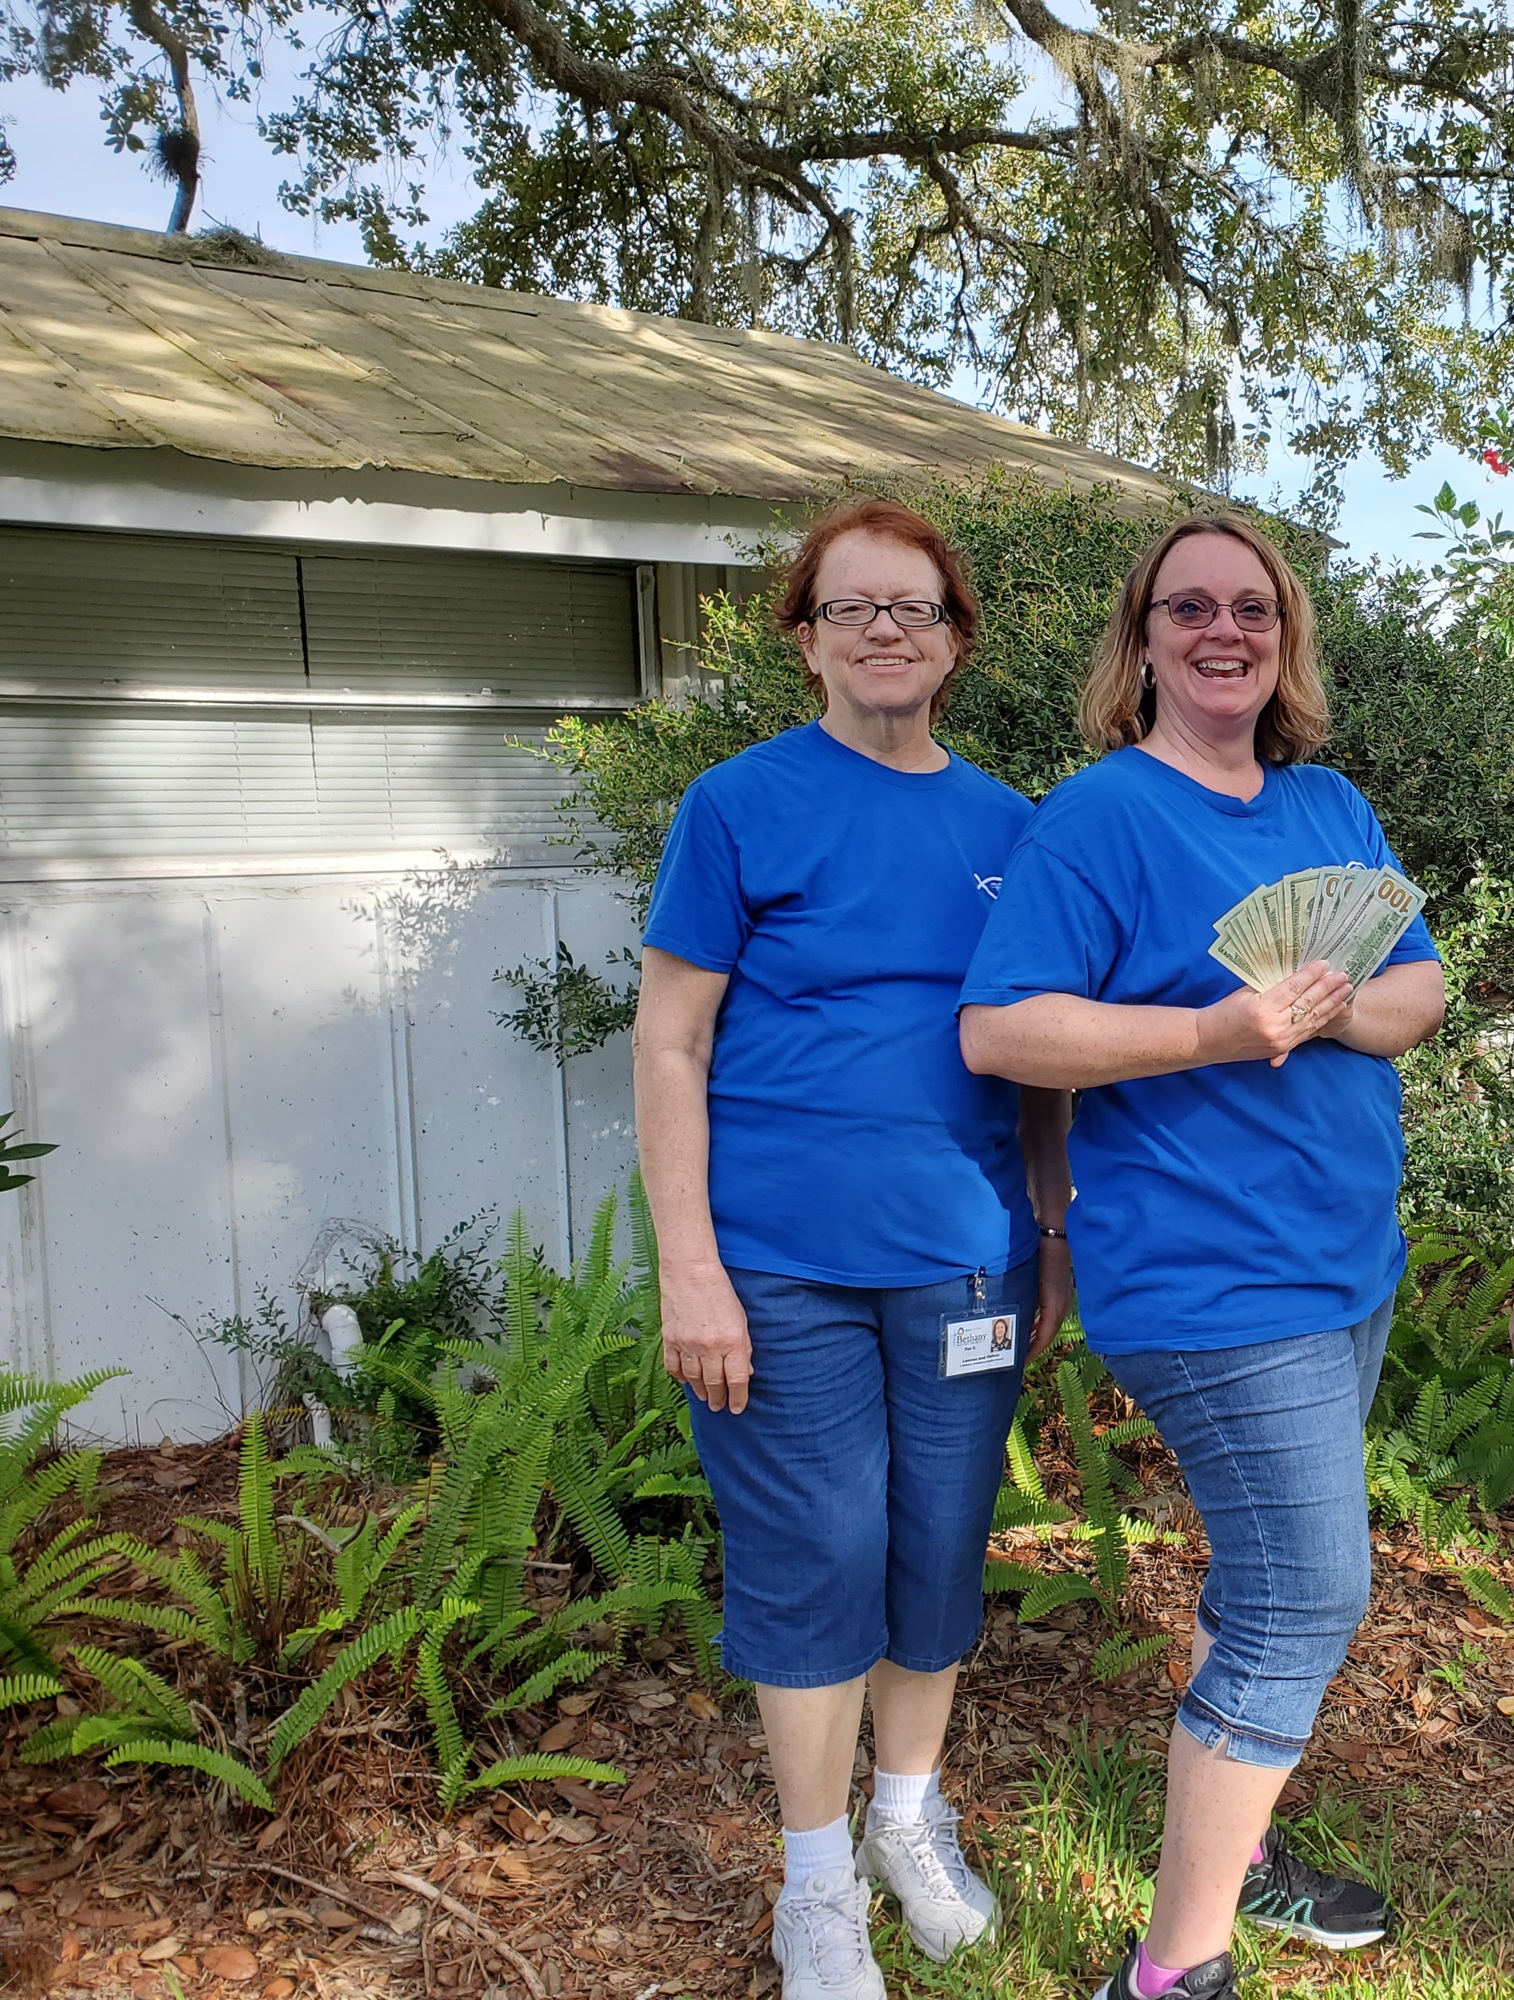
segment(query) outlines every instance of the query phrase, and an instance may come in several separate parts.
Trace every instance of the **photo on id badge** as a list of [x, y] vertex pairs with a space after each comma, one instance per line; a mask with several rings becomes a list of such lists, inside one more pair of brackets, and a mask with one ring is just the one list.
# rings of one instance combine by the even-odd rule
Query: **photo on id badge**
[[1012, 1367], [1016, 1362], [1018, 1350], [1016, 1313], [1002, 1312], [972, 1316], [941, 1315], [940, 1376], [945, 1379]]

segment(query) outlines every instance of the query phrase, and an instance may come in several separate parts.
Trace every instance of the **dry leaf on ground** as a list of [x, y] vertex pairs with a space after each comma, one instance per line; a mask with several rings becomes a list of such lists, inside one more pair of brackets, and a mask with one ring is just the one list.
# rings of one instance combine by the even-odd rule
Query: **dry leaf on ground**
[[260, 1971], [259, 1961], [251, 1950], [242, 1945], [208, 1946], [201, 1955], [205, 1972], [215, 1978], [235, 1983], [243, 1983], [256, 1977]]

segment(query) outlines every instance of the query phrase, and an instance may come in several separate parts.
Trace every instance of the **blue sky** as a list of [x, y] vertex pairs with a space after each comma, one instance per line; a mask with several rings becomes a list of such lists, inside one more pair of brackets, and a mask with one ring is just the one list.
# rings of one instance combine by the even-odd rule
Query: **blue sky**
[[[15, 180], [0, 190], [0, 204], [144, 227], [163, 228], [171, 205], [169, 189], [145, 170], [138, 158], [114, 155], [105, 145], [95, 90], [81, 84], [62, 94], [46, 90], [30, 78], [5, 86], [2, 107], [20, 165]], [[277, 189], [287, 170], [258, 138], [250, 106], [225, 106], [207, 92], [201, 106], [205, 130], [204, 187], [193, 227], [215, 222], [232, 225], [287, 252], [363, 262], [360, 238], [354, 225], [323, 226], [290, 214], [278, 202]], [[1448, 479], [1461, 498], [1473, 498], [1491, 512], [1506, 504], [1501, 487], [1510, 487], [1457, 451], [1441, 447], [1399, 481], [1392, 481], [1377, 459], [1361, 459], [1346, 474], [1343, 512], [1335, 532], [1353, 557], [1423, 562], [1433, 546], [1413, 539], [1417, 530], [1431, 525], [1414, 510]], [[458, 153], [427, 181], [428, 235], [433, 242], [477, 205], [465, 162]], [[1286, 504], [1306, 482], [1306, 469], [1280, 446], [1275, 448], [1265, 476], [1244, 482], [1249, 494]]]

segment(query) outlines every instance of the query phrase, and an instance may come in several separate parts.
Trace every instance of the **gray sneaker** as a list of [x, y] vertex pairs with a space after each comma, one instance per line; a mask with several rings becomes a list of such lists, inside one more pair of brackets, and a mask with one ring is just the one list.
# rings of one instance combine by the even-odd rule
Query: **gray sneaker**
[[783, 1974], [782, 2000], [886, 2000], [884, 1982], [873, 1956], [868, 1931], [869, 1889], [850, 1866], [811, 1876], [801, 1891], [785, 1888], [774, 1907], [773, 1952]]
[[992, 1933], [997, 1925], [997, 1906], [991, 1890], [970, 1870], [957, 1839], [957, 1813], [940, 1798], [931, 1802], [921, 1823], [902, 1825], [879, 1821], [871, 1809], [858, 1855], [858, 1872], [889, 1889], [900, 1903], [907, 1928], [916, 1943], [932, 1960], [943, 1961], [957, 1948]]

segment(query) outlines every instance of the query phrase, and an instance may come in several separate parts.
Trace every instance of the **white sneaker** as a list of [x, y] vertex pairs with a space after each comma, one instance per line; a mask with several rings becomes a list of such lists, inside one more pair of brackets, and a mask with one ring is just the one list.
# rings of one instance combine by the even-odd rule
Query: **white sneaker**
[[885, 1886], [899, 1901], [907, 1928], [918, 1947], [935, 1961], [944, 1961], [955, 1949], [991, 1933], [997, 1926], [997, 1906], [991, 1890], [970, 1870], [959, 1844], [956, 1828], [958, 1816], [942, 1798], [930, 1801], [921, 1822], [902, 1825], [879, 1820], [871, 1808], [858, 1856], [859, 1873]]
[[872, 1953], [868, 1931], [869, 1889], [851, 1866], [813, 1875], [800, 1890], [785, 1888], [775, 1905], [772, 1950], [783, 1974], [782, 2000], [886, 2000], [884, 1983]]

